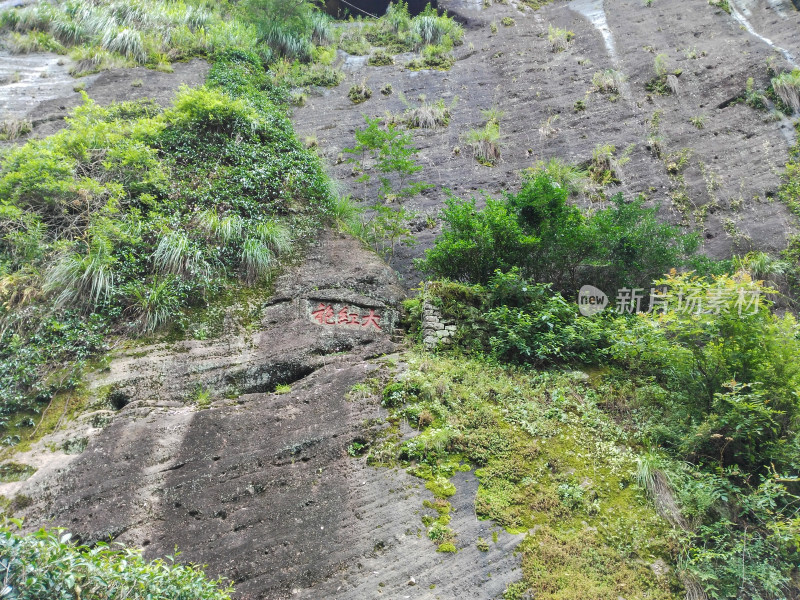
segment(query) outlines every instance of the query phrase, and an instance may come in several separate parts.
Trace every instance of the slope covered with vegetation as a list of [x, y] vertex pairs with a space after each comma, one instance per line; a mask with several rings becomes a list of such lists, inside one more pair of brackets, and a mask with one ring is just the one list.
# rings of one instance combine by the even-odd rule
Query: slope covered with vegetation
[[[407, 367], [386, 385], [362, 383], [351, 393], [380, 395], [390, 426], [373, 439], [350, 444], [349, 453], [375, 467], [400, 466], [423, 480], [435, 499], [424, 502], [421, 523], [441, 557], [459, 552], [459, 532], [450, 526], [455, 473], [472, 470], [479, 481], [475, 514], [525, 538], [519, 546], [523, 573], [504, 598], [792, 598], [800, 595], [799, 329], [792, 313], [774, 310], [795, 307], [798, 277], [796, 240], [779, 260], [757, 253], [715, 262], [697, 255], [699, 236], [659, 221], [658, 209], [614, 193], [613, 150], [599, 148], [587, 173], [556, 160], [527, 171], [519, 190], [479, 203], [451, 196], [441, 214], [443, 232], [416, 266], [433, 280], [405, 307], [410, 346], [401, 356]], [[384, 17], [337, 24], [307, 4], [264, 0], [216, 3], [139, 0], [135, 2], [42, 3], [0, 14], [0, 36], [14, 53], [48, 50], [72, 55], [76, 76], [114, 67], [140, 65], [167, 71], [175, 61], [201, 56], [213, 62], [206, 86], [182, 90], [169, 108], [145, 101], [98, 106], [86, 95], [61, 132], [6, 150], [0, 164], [0, 436], [6, 457], [48, 432], [47, 410], [61, 401], [65, 415], [89, 365], [99, 363], [113, 340], [161, 334], [204, 338], [208, 332], [191, 324], [196, 314], [251, 292], [265, 299], [280, 263], [324, 225], [334, 222], [392, 261], [396, 245], [411, 241], [411, 213], [401, 203], [432, 185], [419, 180], [413, 129], [448, 126], [454, 104], [421, 102], [402, 114], [370, 119], [355, 134], [355, 147], [344, 149], [369, 205], [369, 183], [378, 182], [377, 200], [365, 217], [348, 199], [338, 198], [311, 140], [300, 143], [289, 120], [288, 104], [303, 105], [308, 86], [337, 86], [345, 76], [333, 66], [337, 49], [368, 57], [369, 66], [390, 66], [398, 53], [419, 51], [406, 68], [448, 70], [465, 35], [460, 24], [430, 8], [412, 18], [404, 4], [392, 5]], [[74, 546], [59, 531], [22, 536], [5, 527], [0, 533], [0, 564], [8, 573], [0, 598], [113, 597], [227, 598], [220, 581], [208, 582], [195, 568], [144, 562], [138, 552]], [[583, 281], [603, 281], [605, 291], [641, 289], [641, 304], [584, 317], [571, 299]], [[479, 163], [489, 168], [500, 160], [499, 109], [487, 109], [485, 128], [464, 136]], [[449, 342], [431, 349], [422, 328], [432, 306], [453, 327]], [[596, 210], [581, 210], [570, 200], [587, 176], [611, 199]], [[797, 211], [798, 174], [796, 146], [777, 196]], [[796, 75], [788, 74], [772, 83], [783, 105], [796, 110]], [[553, 52], [564, 51], [575, 34], [549, 26]], [[350, 87], [349, 100], [358, 105], [374, 95], [364, 80]], [[404, 423], [417, 430], [412, 438], [401, 435]], [[772, 295], [775, 279], [786, 296]]]
[[[414, 369], [385, 389], [384, 401], [423, 433], [398, 447], [392, 439], [373, 450], [374, 462], [411, 461], [415, 473], [434, 481], [450, 477], [461, 460], [479, 467], [478, 514], [510, 527], [537, 531], [523, 542], [523, 580], [506, 597], [529, 590], [537, 597], [614, 598], [634, 588], [633, 597], [652, 597], [650, 575], [610, 566], [606, 560], [620, 560], [628, 565], [662, 556], [675, 567], [687, 594], [701, 591], [712, 598], [784, 598], [796, 593], [800, 448], [798, 433], [798, 327], [794, 315], [775, 316], [764, 282], [753, 280], [745, 262], [706, 265], [707, 276], [675, 272], [653, 281], [656, 291], [640, 304], [585, 317], [549, 283], [570, 281], [562, 259], [573, 258], [582, 227], [619, 220], [601, 212], [587, 219], [547, 197], [541, 181], [536, 194], [528, 188], [504, 202], [490, 200], [481, 212], [469, 204], [452, 202], [444, 218], [448, 226], [421, 266], [438, 275], [457, 274], [462, 283], [434, 282], [408, 307], [417, 325], [424, 320], [423, 305], [436, 306], [445, 320], [457, 325], [448, 359], [414, 358]], [[647, 212], [633, 204], [624, 209], [641, 213], [618, 232], [600, 225], [604, 262], [583, 264], [583, 274], [597, 268], [618, 285], [648, 285], [646, 276], [681, 241], [679, 237], [651, 232]], [[660, 517], [639, 515], [641, 504], [624, 494], [629, 485], [647, 497]], [[584, 369], [590, 377], [572, 382], [564, 367]], [[561, 271], [542, 277], [531, 257]], [[671, 598], [667, 580], [661, 579], [662, 593]], [[552, 219], [565, 210], [573, 219]], [[632, 262], [639, 268], [628, 272], [623, 268]], [[539, 228], [529, 231], [533, 215]]]

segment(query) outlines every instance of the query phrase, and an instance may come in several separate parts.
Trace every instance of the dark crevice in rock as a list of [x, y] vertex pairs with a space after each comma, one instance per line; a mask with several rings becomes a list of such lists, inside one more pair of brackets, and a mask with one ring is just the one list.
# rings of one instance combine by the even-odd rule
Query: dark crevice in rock
[[298, 362], [278, 362], [267, 364], [230, 377], [229, 383], [233, 384], [240, 390], [241, 394], [270, 393], [274, 392], [278, 386], [292, 384], [306, 377], [315, 371], [318, 367]]

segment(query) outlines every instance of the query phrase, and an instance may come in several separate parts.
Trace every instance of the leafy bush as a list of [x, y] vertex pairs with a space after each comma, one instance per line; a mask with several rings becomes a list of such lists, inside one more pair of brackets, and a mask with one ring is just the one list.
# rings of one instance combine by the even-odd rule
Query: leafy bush
[[353, 155], [347, 162], [357, 163], [362, 174], [359, 180], [365, 184], [373, 177], [367, 170], [366, 159], [371, 158], [374, 162], [374, 167], [380, 174], [378, 178], [380, 182], [379, 195], [386, 200], [401, 197], [409, 197], [430, 186], [423, 182], [408, 182], [412, 176], [424, 168], [416, 162], [415, 157], [419, 150], [412, 145], [410, 133], [401, 131], [394, 123], [390, 123], [385, 127], [381, 127], [380, 118], [372, 119], [365, 115], [366, 127], [355, 131], [356, 147], [343, 149], [345, 153]]
[[487, 283], [496, 270], [506, 272], [524, 261], [534, 252], [537, 242], [535, 237], [526, 235], [508, 203], [487, 197], [485, 209], [477, 211], [475, 199], [464, 201], [450, 195], [442, 216], [445, 226], [434, 247], [427, 251], [421, 267], [427, 272], [463, 282]]
[[697, 247], [697, 236], [679, 234], [677, 228], [661, 224], [656, 220], [656, 209], [644, 209], [642, 198], [627, 204], [619, 194], [613, 198], [611, 207], [586, 215], [567, 202], [568, 188], [555, 183], [545, 170], [534, 173], [517, 194], [508, 194], [504, 200], [487, 199], [486, 209], [476, 211], [474, 200], [465, 202], [450, 198], [442, 217], [446, 228], [420, 264], [426, 272], [460, 281], [487, 283], [496, 270], [506, 271], [518, 266], [523, 276], [539, 282], [552, 282], [557, 290], [573, 291], [580, 276], [602, 279], [610, 289], [637, 284], [644, 286], [670, 269], [681, 266]]
[[361, 103], [371, 98], [373, 91], [367, 86], [365, 78], [360, 83], [354, 84], [350, 89], [348, 95], [349, 99], [355, 104]]
[[41, 530], [34, 534], [20, 535], [5, 526], [0, 529], [0, 561], [5, 573], [2, 597], [11, 600], [57, 600], [77, 598], [103, 598], [124, 597], [133, 600], [144, 600], [157, 597], [175, 600], [229, 600], [232, 589], [221, 580], [208, 580], [199, 567], [175, 564], [173, 557], [147, 562], [142, 558], [140, 550], [124, 548], [116, 549], [102, 542], [91, 548], [70, 543], [71, 535], [61, 530]]
[[411, 128], [432, 128], [446, 126], [449, 124], [452, 111], [457, 101], [457, 97], [448, 105], [441, 99], [435, 102], [426, 102], [424, 96], [420, 96], [420, 104], [415, 106], [405, 98], [402, 94], [399, 99], [407, 106], [402, 118], [407, 126]]
[[552, 290], [549, 284], [537, 284], [521, 279], [516, 269], [506, 274], [498, 272], [490, 281], [487, 289], [492, 307], [484, 314], [489, 327], [491, 355], [504, 362], [538, 365], [566, 362], [590, 363], [595, 361], [601, 344], [602, 333], [592, 320], [579, 317], [576, 305], [568, 302]]

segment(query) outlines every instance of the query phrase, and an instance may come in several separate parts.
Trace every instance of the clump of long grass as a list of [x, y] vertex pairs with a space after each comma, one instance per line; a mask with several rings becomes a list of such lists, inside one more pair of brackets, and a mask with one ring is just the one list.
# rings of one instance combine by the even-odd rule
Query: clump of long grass
[[593, 75], [592, 82], [593, 85], [597, 91], [605, 93], [619, 93], [622, 85], [625, 82], [626, 78], [624, 74], [613, 69], [606, 69], [606, 70], [598, 72]]
[[222, 242], [227, 243], [241, 238], [244, 227], [243, 219], [237, 215], [230, 215], [220, 216], [215, 209], [209, 209], [201, 212], [198, 218], [200, 227], [213, 237]]
[[110, 296], [114, 288], [114, 275], [113, 268], [116, 261], [112, 254], [113, 246], [107, 238], [99, 235], [94, 235], [84, 253], [73, 251], [63, 252], [45, 273], [43, 290], [48, 293], [56, 293], [55, 305], [59, 307], [72, 304], [98, 304]]
[[48, 4], [34, 4], [18, 9], [5, 11], [0, 19], [0, 24], [3, 28], [22, 33], [35, 30], [40, 31], [45, 31], [53, 18], [54, 12], [53, 8]]
[[[70, 0], [57, 4], [43, 3], [20, 9], [14, 9], [4, 12], [0, 18], [0, 28], [13, 32], [39, 36], [48, 35], [62, 44], [73, 47], [99, 47], [121, 55], [140, 64], [146, 64], [151, 53], [155, 56], [167, 53], [174, 33], [177, 29], [185, 27], [190, 31], [205, 34], [205, 29], [214, 25], [214, 18], [210, 10], [181, 2], [166, 2], [159, 0], [144, 0], [101, 2], [83, 2]], [[42, 49], [32, 45], [31, 39], [17, 39], [17, 47], [22, 51], [32, 51]], [[47, 46], [46, 50], [57, 50]]]
[[71, 46], [78, 45], [88, 40], [89, 36], [89, 32], [83, 23], [78, 22], [71, 19], [62, 18], [54, 21], [50, 28], [52, 35], [62, 43]]
[[47, 32], [31, 31], [23, 34], [14, 32], [7, 41], [8, 49], [14, 54], [27, 54], [35, 52], [44, 52], [48, 51], [61, 53], [65, 51], [62, 45]]
[[141, 33], [137, 30], [129, 28], [125, 28], [121, 30], [113, 32], [110, 31], [105, 34], [102, 41], [102, 46], [108, 50], [122, 55], [141, 64], [147, 61], [147, 53], [144, 47]]
[[13, 119], [0, 122], [0, 140], [14, 140], [26, 135], [32, 131], [32, 123], [26, 119]]
[[673, 95], [678, 95], [680, 90], [680, 86], [678, 78], [675, 74], [669, 73], [666, 78], [666, 85], [667, 87]]
[[789, 263], [775, 258], [764, 252], [751, 252], [742, 257], [734, 257], [733, 263], [736, 270], [747, 274], [754, 280], [765, 280], [782, 276], [791, 269]]
[[650, 454], [638, 456], [636, 467], [636, 480], [637, 486], [644, 490], [654, 503], [659, 514], [673, 525], [684, 529], [688, 529], [688, 523], [681, 513], [673, 494], [670, 483], [660, 466], [660, 460], [656, 455]]
[[358, 237], [357, 232], [362, 223], [360, 216], [363, 212], [363, 209], [353, 202], [351, 196], [335, 194], [330, 209], [330, 216], [339, 229], [339, 230]]
[[260, 240], [255, 238], [249, 238], [242, 244], [241, 261], [241, 268], [242, 278], [249, 283], [253, 283], [266, 277], [274, 264], [274, 257], [273, 253], [267, 245]]
[[150, 333], [164, 326], [180, 309], [181, 300], [173, 277], [156, 279], [150, 284], [139, 282], [133, 283], [126, 287], [125, 291], [128, 298], [128, 306], [125, 311], [134, 319], [134, 328], [141, 333]]
[[459, 43], [463, 37], [463, 28], [459, 24], [449, 17], [423, 13], [413, 18], [410, 25], [409, 29], [413, 37], [419, 41], [421, 45], [438, 45], [443, 43], [446, 36], [450, 38], [453, 43]]
[[205, 280], [210, 279], [212, 272], [212, 268], [205, 259], [200, 249], [195, 246], [183, 231], [173, 231], [162, 237], [152, 257], [156, 270], [161, 273], [173, 275], [178, 275], [188, 278], [194, 277]]
[[312, 10], [309, 17], [311, 36], [311, 40], [314, 44], [323, 45], [330, 43], [333, 39], [333, 28], [330, 17], [326, 14], [318, 10]]
[[279, 23], [273, 22], [266, 27], [262, 34], [263, 41], [276, 53], [286, 57], [306, 61], [310, 58], [312, 50], [311, 43], [308, 39], [288, 29]]
[[555, 27], [550, 23], [548, 30], [548, 40], [550, 43], [552, 52], [557, 53], [566, 50], [575, 36], [574, 32], [569, 30]]
[[81, 46], [74, 48], [70, 55], [75, 63], [70, 69], [70, 74], [74, 76], [80, 76], [119, 66], [125, 66], [125, 60], [104, 49], [87, 46]]
[[790, 72], [785, 72], [772, 79], [772, 85], [773, 89], [779, 98], [797, 114], [800, 114], [800, 69], [795, 69]]
[[408, 127], [417, 128], [430, 128], [443, 127], [449, 124], [453, 108], [457, 100], [455, 98], [450, 105], [445, 104], [444, 100], [439, 100], [435, 102], [428, 102], [421, 96], [419, 106], [413, 106], [401, 95], [401, 100], [406, 104], [407, 108], [403, 115], [403, 120]]
[[499, 126], [497, 122], [491, 121], [486, 123], [483, 129], [476, 129], [468, 131], [464, 137], [465, 142], [469, 145], [472, 150], [474, 157], [481, 163], [488, 166], [492, 166], [498, 162], [500, 157], [500, 152], [499, 141], [500, 137]]
[[259, 241], [277, 255], [287, 252], [291, 247], [291, 234], [285, 225], [276, 220], [268, 220], [257, 224], [251, 232], [251, 236]]
[[540, 174], [545, 174], [550, 180], [558, 185], [572, 194], [578, 194], [583, 192], [586, 188], [588, 177], [588, 173], [576, 166], [568, 163], [558, 158], [553, 157], [547, 161], [539, 161], [533, 166], [525, 170], [522, 175], [524, 180], [531, 180], [536, 178]]
[[213, 22], [211, 13], [209, 11], [199, 7], [193, 6], [188, 6], [182, 19], [184, 24], [193, 30], [195, 30], [206, 27]]

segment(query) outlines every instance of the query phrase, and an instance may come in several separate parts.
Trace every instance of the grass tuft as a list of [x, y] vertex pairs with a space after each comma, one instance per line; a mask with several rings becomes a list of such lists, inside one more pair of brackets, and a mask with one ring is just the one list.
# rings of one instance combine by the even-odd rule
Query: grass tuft
[[785, 72], [772, 79], [772, 85], [773, 89], [778, 96], [786, 105], [792, 109], [795, 114], [800, 114], [800, 69], [795, 69], [790, 72]]

